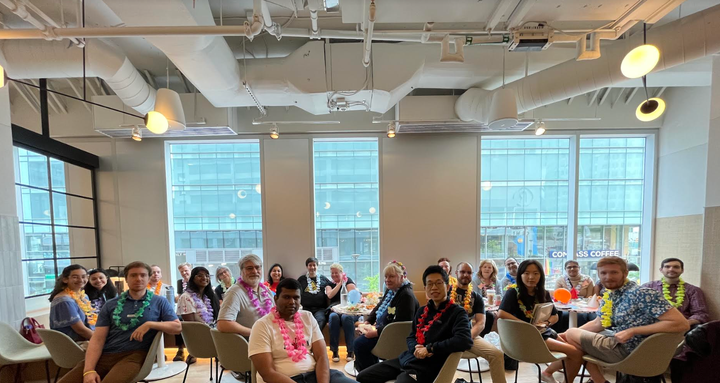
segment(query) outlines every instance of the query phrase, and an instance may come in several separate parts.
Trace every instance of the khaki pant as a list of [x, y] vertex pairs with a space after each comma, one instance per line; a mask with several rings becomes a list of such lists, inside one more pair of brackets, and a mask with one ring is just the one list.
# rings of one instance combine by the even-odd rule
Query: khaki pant
[[[146, 358], [147, 351], [141, 350], [110, 354], [102, 354], [94, 370], [101, 376], [102, 383], [129, 383], [139, 372]], [[78, 365], [60, 379], [59, 383], [78, 383], [83, 382], [84, 361], [81, 361]]]
[[503, 352], [479, 336], [474, 339], [474, 344], [468, 351], [487, 360], [490, 366], [490, 372], [493, 383], [504, 383], [506, 382], [504, 366], [504, 356]]

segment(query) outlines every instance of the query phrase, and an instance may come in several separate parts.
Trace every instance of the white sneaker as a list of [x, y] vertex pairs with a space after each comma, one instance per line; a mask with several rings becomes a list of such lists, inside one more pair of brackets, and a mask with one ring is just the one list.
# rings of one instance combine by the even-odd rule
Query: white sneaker
[[351, 352], [347, 354], [346, 361], [349, 362], [354, 361], [355, 357], [354, 359], [354, 353]]
[[541, 376], [541, 381], [545, 383], [560, 383], [552, 376], [548, 376], [543, 373], [539, 376]]
[[333, 362], [339, 362], [340, 360], [339, 355], [337, 353], [333, 352], [332, 359]]

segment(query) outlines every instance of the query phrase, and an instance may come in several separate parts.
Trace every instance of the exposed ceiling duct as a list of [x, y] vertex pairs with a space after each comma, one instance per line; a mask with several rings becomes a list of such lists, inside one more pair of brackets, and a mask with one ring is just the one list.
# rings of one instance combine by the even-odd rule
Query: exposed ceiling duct
[[[603, 50], [602, 57], [591, 61], [579, 61], [571, 60], [538, 72], [506, 85], [517, 92], [517, 108], [520, 113], [563, 100], [605, 87], [612, 87], [627, 81], [620, 71], [620, 64], [625, 55], [632, 49], [642, 44], [642, 34], [637, 34], [629, 39], [617, 41]], [[720, 4], [707, 9], [648, 31], [647, 36], [648, 43], [657, 46], [661, 53], [660, 61], [652, 72], [657, 72], [707, 56], [720, 52]], [[495, 92], [477, 88], [471, 88], [460, 97], [455, 105], [456, 114], [464, 121], [472, 121], [487, 122], [491, 99]]]
[[[0, 50], [4, 56], [6, 72], [15, 79], [54, 78], [68, 78], [83, 77], [83, 50], [70, 45], [65, 41], [54, 41], [34, 40], [30, 41], [14, 40], [0, 41]], [[102, 78], [124, 103], [142, 114], [153, 110], [156, 94], [156, 90], [149, 86], [124, 53], [117, 48], [101, 40], [87, 40], [85, 76]]]

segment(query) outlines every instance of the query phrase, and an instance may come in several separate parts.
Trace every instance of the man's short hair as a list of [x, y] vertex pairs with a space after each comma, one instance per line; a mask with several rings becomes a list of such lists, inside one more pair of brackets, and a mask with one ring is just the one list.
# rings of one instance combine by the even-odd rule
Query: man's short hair
[[275, 293], [276, 298], [280, 296], [282, 289], [295, 290], [302, 290], [302, 287], [298, 280], [291, 278], [285, 278], [279, 282], [276, 288], [276, 295]]
[[149, 276], [152, 272], [151, 267], [147, 264], [143, 262], [139, 261], [135, 261], [130, 263], [126, 266], [125, 267], [123, 271], [123, 274], [126, 278], [128, 275], [130, 270], [136, 268], [145, 268], [147, 271]]
[[575, 264], [579, 266], [579, 263], [577, 261], [573, 260], [569, 260], [564, 263], [564, 268], [568, 268], [566, 267], [570, 264]]
[[191, 269], [193, 268], [192, 264], [188, 263], [189, 262], [185, 262], [183, 263], [182, 263], [177, 266], [178, 270], [179, 270], [184, 267], [189, 267], [187, 268]]
[[248, 254], [244, 256], [238, 261], [238, 265], [241, 270], [244, 268], [244, 264], [247, 262], [251, 261], [256, 264], [262, 266], [262, 261], [260, 257], [254, 254]]
[[438, 273], [436, 274], [441, 274], [443, 280], [445, 284], [449, 284], [449, 277], [448, 275], [443, 268], [438, 265], [433, 265], [428, 267], [427, 267], [423, 274], [422, 278], [423, 280], [423, 285], [426, 286], [426, 277], [431, 274]]
[[472, 264], [463, 261], [463, 262], [458, 263], [456, 267], [456, 270], [460, 270], [458, 269], [463, 265], [468, 265], [472, 270], [473, 268]]
[[664, 267], [665, 264], [671, 262], [679, 262], [681, 266], [681, 269], [685, 270], [684, 269], [684, 262], [681, 260], [677, 258], [667, 258], [661, 261], [661, 268]]
[[629, 273], [628, 272], [628, 267], [627, 262], [623, 259], [619, 257], [614, 256], [605, 257], [600, 259], [596, 264], [598, 271], [601, 267], [611, 265], [618, 265], [621, 267], [621, 271], [625, 274]]
[[512, 257], [508, 257], [504, 262], [504, 264], [506, 264], [508, 260], [512, 259], [513, 260], [517, 263], [518, 263], [516, 258]]
[[319, 264], [319, 262], [317, 258], [313, 257], [310, 257], [306, 259], [305, 264], [306, 268], [310, 263], [314, 263]]

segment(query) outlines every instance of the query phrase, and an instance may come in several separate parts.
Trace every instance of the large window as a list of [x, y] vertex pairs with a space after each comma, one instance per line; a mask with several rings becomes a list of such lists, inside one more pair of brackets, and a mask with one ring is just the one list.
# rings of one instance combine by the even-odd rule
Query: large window
[[329, 139], [315, 139], [314, 144], [315, 218], [316, 238], [316, 255], [320, 262], [319, 271], [329, 276], [329, 267], [334, 261], [342, 264], [346, 273], [355, 281], [361, 291], [377, 291], [380, 285], [379, 276], [379, 185], [378, 143], [376, 139], [357, 139], [351, 140]]
[[506, 257], [513, 257], [520, 261], [533, 258], [543, 262], [549, 274], [562, 269], [562, 260], [551, 255], [566, 252], [568, 216], [568, 179], [569, 139], [483, 139], [481, 146], [481, 257], [493, 259], [503, 271]]
[[89, 269], [98, 267], [98, 250], [96, 240], [95, 198], [92, 185], [93, 179], [92, 170], [72, 165], [56, 159], [15, 146], [14, 152], [17, 207], [20, 225], [21, 250], [25, 296], [30, 297], [48, 294], [52, 291], [57, 277], [64, 267], [77, 263]]
[[235, 276], [240, 276], [237, 261], [244, 255], [252, 253], [262, 257], [263, 253], [260, 154], [259, 142], [254, 140], [213, 143], [172, 143], [168, 145], [169, 183], [171, 203], [171, 228], [173, 234], [176, 263], [189, 262], [196, 266], [206, 266], [213, 274], [216, 267], [222, 265], [229, 267]]
[[639, 280], [639, 269], [641, 257], [640, 238], [643, 214], [643, 200], [646, 138], [581, 138], [580, 145], [578, 208], [578, 234], [577, 239], [578, 257], [583, 273], [595, 275], [594, 263], [600, 258], [607, 255], [621, 256], [631, 264], [631, 279]]

